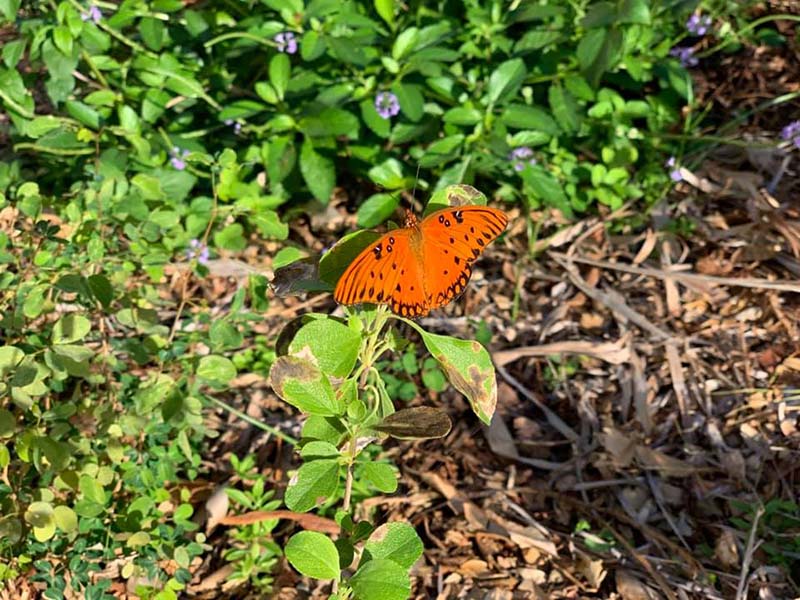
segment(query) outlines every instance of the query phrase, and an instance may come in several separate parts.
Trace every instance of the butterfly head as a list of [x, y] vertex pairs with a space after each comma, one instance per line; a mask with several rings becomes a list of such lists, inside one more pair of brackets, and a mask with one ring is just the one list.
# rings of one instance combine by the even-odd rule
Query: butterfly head
[[410, 228], [417, 227], [418, 221], [415, 215], [412, 210], [406, 208], [406, 216], [404, 224], [404, 228]]

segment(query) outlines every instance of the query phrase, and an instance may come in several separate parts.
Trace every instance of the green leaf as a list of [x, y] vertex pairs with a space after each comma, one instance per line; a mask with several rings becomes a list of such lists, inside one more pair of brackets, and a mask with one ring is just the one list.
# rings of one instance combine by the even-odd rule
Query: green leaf
[[429, 200], [424, 212], [425, 216], [437, 210], [450, 207], [456, 207], [470, 205], [478, 205], [485, 206], [487, 203], [487, 196], [472, 186], [464, 184], [454, 184], [446, 187], [433, 193]]
[[607, 29], [590, 29], [580, 41], [576, 52], [581, 70], [591, 85], [596, 87], [604, 73], [612, 67], [618, 58], [623, 40], [621, 31], [615, 28]]
[[304, 325], [296, 334], [289, 346], [289, 353], [298, 356], [304, 356], [308, 352], [315, 358], [319, 367], [323, 373], [341, 378], [347, 376], [355, 366], [360, 346], [361, 336], [359, 332], [333, 319], [327, 318], [313, 320]]
[[352, 64], [358, 67], [364, 67], [369, 63], [369, 59], [364, 51], [364, 48], [353, 39], [349, 38], [341, 37], [326, 36], [325, 39], [334, 57], [343, 62]]
[[617, 18], [616, 8], [612, 2], [602, 1], [591, 5], [581, 23], [584, 28], [589, 29], [600, 27], [605, 27], [613, 24]]
[[392, 58], [397, 61], [411, 53], [415, 48], [418, 42], [421, 33], [417, 27], [410, 27], [398, 34], [392, 49]]
[[571, 219], [573, 215], [569, 202], [561, 186], [558, 181], [554, 176], [539, 165], [535, 165], [527, 169], [522, 173], [525, 183], [531, 187], [534, 197], [547, 206], [551, 206], [558, 209], [564, 213], [564, 216]]
[[35, 539], [40, 542], [44, 542], [52, 538], [56, 530], [56, 526], [53, 506], [48, 502], [37, 501], [31, 503], [28, 507], [25, 513], [25, 520], [32, 526]]
[[[27, 40], [23, 38], [6, 42], [2, 49], [2, 58], [7, 67], [11, 68], [15, 68], [24, 54], [26, 44]], [[0, 0], [0, 4], [1, 6], [4, 0]]]
[[374, 104], [374, 100], [368, 99], [364, 99], [360, 104], [362, 118], [364, 122], [370, 130], [381, 138], [385, 138], [389, 137], [391, 130], [391, 119], [385, 119], [378, 114]]
[[395, 0], [374, 0], [374, 4], [376, 11], [379, 15], [387, 24], [390, 28], [394, 29], [395, 23]]
[[16, 421], [13, 414], [8, 410], [0, 408], [0, 438], [4, 438], [11, 437], [14, 433], [16, 429]]
[[318, 32], [311, 30], [305, 32], [301, 40], [300, 46], [302, 59], [306, 62], [310, 62], [318, 58], [324, 54], [326, 47], [324, 38], [320, 36]]
[[548, 100], [554, 116], [561, 128], [568, 133], [573, 133], [577, 131], [580, 125], [580, 118], [576, 101], [570, 92], [557, 84], [552, 84], [548, 90]]
[[455, 107], [445, 112], [442, 118], [444, 122], [459, 125], [470, 126], [475, 125], [481, 121], [484, 115], [477, 108], [461, 107]]
[[389, 560], [409, 570], [417, 560], [421, 557], [424, 550], [424, 546], [415, 529], [407, 523], [401, 522], [392, 522], [381, 525], [371, 534], [365, 545], [362, 561], [370, 561], [376, 559], [384, 559]]
[[283, 100], [291, 75], [291, 64], [288, 55], [283, 53], [279, 53], [274, 55], [269, 64], [269, 78], [273, 88], [276, 92], [279, 99]]
[[484, 423], [489, 424], [494, 413], [497, 400], [497, 387], [494, 367], [488, 352], [479, 342], [459, 339], [448, 336], [432, 334], [418, 328], [424, 343], [430, 353], [440, 364], [451, 384], [459, 391], [466, 396], [476, 414]]
[[517, 42], [514, 47], [516, 53], [522, 53], [529, 51], [538, 50], [550, 46], [560, 40], [564, 34], [560, 30], [540, 29], [534, 29], [525, 33]]
[[351, 113], [343, 109], [335, 107], [326, 107], [318, 114], [306, 116], [298, 124], [299, 129], [306, 135], [310, 137], [334, 137], [345, 136], [351, 139], [357, 139], [359, 132], [359, 125], [358, 118]]
[[216, 350], [229, 350], [239, 348], [243, 342], [243, 336], [233, 324], [223, 320], [215, 320], [212, 324], [209, 330], [209, 340], [212, 347]]
[[300, 161], [300, 169], [303, 177], [309, 189], [316, 199], [325, 204], [329, 202], [336, 180], [336, 175], [333, 162], [316, 151], [310, 138], [306, 137], [301, 148]]
[[338, 419], [322, 417], [311, 415], [304, 423], [301, 436], [304, 439], [308, 439], [326, 441], [332, 445], [337, 446], [341, 440], [342, 436], [345, 432], [345, 428]]
[[361, 566], [349, 581], [356, 600], [407, 600], [411, 594], [411, 586], [409, 576], [405, 568], [390, 560], [382, 559], [374, 559]]
[[647, 25], [651, 25], [651, 15], [649, 7], [649, 0], [620, 0], [617, 12], [618, 21], [622, 23], [629, 23]]
[[81, 102], [74, 100], [67, 100], [65, 103], [65, 107], [68, 113], [74, 118], [91, 129], [99, 129], [101, 122], [101, 116], [96, 110]]
[[139, 531], [133, 534], [126, 540], [126, 545], [131, 548], [135, 548], [142, 547], [148, 545], [151, 541], [151, 537], [149, 533], [145, 531]]
[[244, 99], [234, 101], [224, 107], [219, 115], [219, 119], [223, 121], [228, 120], [245, 119], [269, 109], [266, 105], [254, 100]]
[[337, 579], [340, 573], [339, 562], [339, 556], [334, 542], [321, 533], [312, 531], [302, 531], [292, 536], [286, 544], [284, 552], [289, 563], [302, 575], [318, 579]]
[[244, 234], [244, 227], [239, 223], [232, 223], [214, 234], [214, 243], [219, 248], [234, 251], [242, 251], [246, 248], [247, 244]]
[[274, 255], [272, 263], [273, 269], [278, 269], [308, 256], [306, 252], [294, 246], [286, 246], [282, 248]]
[[4, 378], [9, 375], [13, 374], [25, 357], [25, 353], [20, 349], [14, 346], [0, 346], [0, 378]]
[[519, 131], [508, 138], [508, 143], [512, 148], [522, 146], [528, 146], [533, 147], [545, 144], [551, 139], [551, 135], [540, 131]]
[[21, 0], [0, 0], [0, 11], [3, 15], [7, 21], [14, 21], [16, 18], [18, 9], [19, 9]]
[[410, 84], [397, 82], [391, 88], [393, 93], [397, 96], [402, 113], [412, 121], [416, 122], [420, 120], [424, 113], [424, 97], [419, 86], [415, 84]]
[[59, 319], [53, 327], [51, 338], [52, 344], [68, 344], [82, 339], [88, 334], [91, 328], [91, 322], [85, 317], [78, 314], [68, 314]]
[[102, 304], [104, 308], [109, 308], [113, 300], [114, 292], [113, 288], [109, 280], [103, 274], [95, 274], [89, 276], [87, 279], [88, 286], [91, 291], [93, 296]]
[[397, 159], [389, 158], [382, 163], [371, 168], [368, 172], [369, 177], [374, 183], [387, 189], [394, 190], [405, 187], [406, 181], [403, 172], [402, 164]]
[[292, 139], [288, 136], [276, 136], [268, 142], [262, 147], [262, 155], [266, 156], [267, 173], [272, 184], [276, 184], [284, 180], [292, 171], [296, 163], [297, 156], [295, 147]]
[[60, 530], [66, 533], [70, 533], [77, 530], [78, 524], [77, 515], [73, 509], [65, 505], [59, 505], [54, 508], [54, 520], [59, 530]]
[[164, 45], [166, 29], [164, 23], [159, 19], [149, 17], [145, 17], [140, 20], [139, 29], [143, 41], [151, 50], [160, 51]]
[[290, 404], [306, 413], [322, 416], [333, 416], [343, 414], [345, 409], [344, 403], [336, 398], [330, 381], [314, 363], [301, 358], [290, 356], [281, 356], [273, 364], [270, 370], [270, 382], [277, 395]]
[[339, 457], [339, 451], [336, 446], [329, 442], [321, 440], [314, 440], [305, 444], [300, 452], [301, 456], [306, 462], [321, 459], [330, 459]]
[[399, 195], [381, 193], [375, 194], [366, 199], [359, 207], [357, 212], [358, 222], [359, 226], [366, 228], [375, 227], [394, 215], [400, 200]]
[[237, 375], [237, 369], [231, 360], [225, 357], [217, 355], [209, 355], [201, 358], [196, 371], [198, 377], [208, 383], [221, 386], [227, 385]]
[[559, 126], [546, 110], [539, 107], [519, 104], [512, 104], [507, 106], [501, 115], [501, 120], [508, 126], [514, 128], [536, 130], [544, 132], [552, 135], [559, 135]]
[[288, 224], [281, 221], [278, 212], [271, 210], [264, 210], [264, 211], [249, 215], [250, 222], [257, 227], [260, 234], [265, 238], [283, 240], [288, 237]]
[[369, 462], [364, 467], [364, 474], [366, 478], [375, 488], [384, 493], [394, 493], [398, 487], [397, 476], [395, 471], [392, 466], [386, 463]]
[[46, 436], [41, 436], [36, 441], [35, 446], [39, 448], [47, 459], [50, 464], [53, 471], [58, 472], [63, 471], [68, 465], [72, 456], [71, 447], [66, 443], [57, 441], [50, 437]]
[[337, 459], [317, 459], [303, 464], [298, 470], [294, 478], [290, 481], [285, 494], [284, 501], [289, 509], [298, 512], [306, 512], [333, 495], [339, 482], [340, 465]]
[[54, 28], [53, 35], [53, 40], [57, 48], [66, 56], [71, 57], [73, 49], [73, 37], [68, 27], [64, 25], [59, 25]]
[[516, 58], [507, 61], [499, 65], [492, 73], [489, 79], [488, 90], [489, 90], [487, 95], [489, 103], [493, 105], [501, 102], [515, 95], [522, 83], [527, 72], [527, 69], [522, 59]]

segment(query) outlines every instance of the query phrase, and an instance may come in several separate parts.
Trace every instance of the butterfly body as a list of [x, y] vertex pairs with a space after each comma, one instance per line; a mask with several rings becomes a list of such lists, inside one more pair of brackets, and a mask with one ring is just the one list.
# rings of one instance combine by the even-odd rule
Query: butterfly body
[[339, 279], [334, 292], [335, 301], [347, 305], [365, 303], [386, 304], [398, 315], [409, 317], [423, 317], [433, 309], [443, 306], [455, 299], [463, 292], [472, 274], [472, 265], [486, 246], [503, 232], [508, 222], [506, 214], [497, 209], [476, 205], [446, 208], [436, 211], [419, 222], [409, 211], [404, 227], [390, 231], [360, 253]]

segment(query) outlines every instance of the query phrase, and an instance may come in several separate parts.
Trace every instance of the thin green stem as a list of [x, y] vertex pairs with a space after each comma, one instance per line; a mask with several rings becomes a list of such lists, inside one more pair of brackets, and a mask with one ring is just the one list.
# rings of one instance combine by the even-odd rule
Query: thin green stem
[[210, 40], [204, 44], [204, 47], [208, 49], [221, 42], [231, 39], [245, 39], [250, 40], [262, 45], [273, 48], [277, 47], [277, 43], [247, 32], [240, 32], [231, 32], [220, 35]]
[[657, 138], [696, 142], [712, 142], [734, 146], [749, 148], [773, 148], [778, 144], [765, 142], [759, 143], [751, 141], [740, 140], [719, 136], [700, 136], [688, 134], [661, 134], [653, 132], [650, 134]]
[[108, 82], [105, 77], [95, 64], [90, 54], [86, 50], [82, 50], [81, 55], [83, 59], [87, 64], [95, 77], [105, 89], [110, 89]]
[[35, 113], [27, 109], [15, 101], [5, 92], [0, 87], [0, 97], [10, 108], [19, 113], [23, 116], [27, 118], [35, 118]]
[[351, 437], [348, 447], [348, 455], [345, 488], [343, 500], [343, 509], [346, 513], [350, 513], [350, 508], [352, 495], [353, 479], [353, 464], [355, 461], [357, 450], [356, 437]]
[[254, 418], [218, 399], [203, 393], [202, 397], [206, 400], [211, 402], [219, 407], [224, 409], [253, 426], [271, 434], [294, 446], [298, 444], [298, 440], [289, 435]]
[[38, 152], [64, 156], [72, 156], [93, 154], [96, 151], [92, 148], [76, 149], [60, 149], [43, 146], [33, 143], [18, 143], [13, 146], [14, 151], [29, 149]]
[[784, 20], [800, 22], [800, 16], [789, 14], [780, 14], [776, 15], [768, 15], [755, 20], [738, 30], [735, 35], [723, 40], [716, 45], [696, 55], [699, 58], [706, 57], [716, 52], [735, 41], [738, 42], [741, 36], [745, 33], [767, 22]]

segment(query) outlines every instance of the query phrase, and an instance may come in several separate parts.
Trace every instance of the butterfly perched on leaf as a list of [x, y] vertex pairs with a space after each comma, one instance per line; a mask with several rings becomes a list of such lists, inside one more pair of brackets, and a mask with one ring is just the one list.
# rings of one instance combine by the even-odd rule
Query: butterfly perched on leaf
[[339, 304], [350, 305], [365, 303], [388, 305], [395, 314], [407, 317], [420, 317], [453, 301], [464, 291], [473, 271], [473, 264], [487, 246], [504, 231], [508, 223], [507, 215], [501, 210], [482, 205], [462, 205], [443, 208], [433, 212], [420, 221], [409, 211], [404, 226], [390, 231], [362, 250], [349, 265], [337, 282], [333, 296]]

